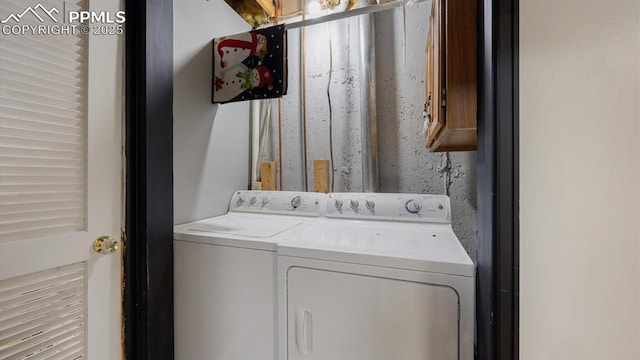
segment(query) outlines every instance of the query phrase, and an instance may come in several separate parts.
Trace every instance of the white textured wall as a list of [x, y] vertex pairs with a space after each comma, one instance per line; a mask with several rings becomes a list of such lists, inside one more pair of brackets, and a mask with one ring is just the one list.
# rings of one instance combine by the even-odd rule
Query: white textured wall
[[222, 0], [175, 0], [174, 5], [174, 193], [174, 222], [178, 224], [226, 213], [229, 199], [234, 191], [248, 186], [249, 156], [249, 107], [248, 103], [217, 105], [211, 104], [212, 38], [250, 30], [249, 26]]
[[520, 3], [520, 359], [525, 360], [635, 360], [640, 359], [640, 2], [636, 0], [601, 1], [597, 0], [527, 0]]
[[[402, 8], [376, 14], [377, 103], [379, 151], [379, 192], [427, 193], [440, 194], [445, 192], [445, 173], [449, 173], [447, 187], [452, 201], [454, 230], [472, 258], [476, 256], [475, 152], [443, 154], [434, 154], [425, 149], [421, 117], [424, 101], [424, 58], [430, 1], [408, 6], [406, 14], [407, 44], [405, 55]], [[360, 131], [360, 102], [358, 17], [311, 26], [306, 29], [307, 147], [308, 189], [313, 190], [313, 159], [329, 159], [329, 107], [327, 93], [330, 65], [329, 36], [332, 44], [331, 98], [333, 121], [333, 146], [335, 177], [334, 191], [362, 191]], [[282, 100], [283, 190], [300, 190], [304, 189], [302, 151], [300, 75], [300, 30], [291, 30], [289, 34], [289, 93]], [[277, 161], [278, 139], [277, 115], [271, 128], [272, 134], [265, 159]]]

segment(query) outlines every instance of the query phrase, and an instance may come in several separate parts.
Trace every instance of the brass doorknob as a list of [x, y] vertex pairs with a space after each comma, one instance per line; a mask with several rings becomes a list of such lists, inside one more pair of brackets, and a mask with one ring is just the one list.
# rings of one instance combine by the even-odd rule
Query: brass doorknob
[[101, 254], [110, 254], [114, 252], [119, 248], [119, 244], [117, 240], [116, 240], [111, 236], [101, 236], [94, 241], [93, 246], [94, 251]]

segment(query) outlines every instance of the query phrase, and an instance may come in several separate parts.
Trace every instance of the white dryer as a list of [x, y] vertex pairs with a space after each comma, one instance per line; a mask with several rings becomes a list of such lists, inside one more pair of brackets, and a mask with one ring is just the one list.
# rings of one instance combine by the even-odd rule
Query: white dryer
[[278, 284], [280, 359], [365, 360], [450, 360], [472, 360], [474, 351], [474, 265], [452, 231], [449, 197], [435, 195], [335, 193], [326, 203], [326, 218], [315, 224], [304, 224], [285, 233], [278, 247]]
[[276, 281], [276, 239], [279, 234], [316, 219], [326, 198], [325, 194], [293, 192], [239, 191], [232, 196], [228, 214], [174, 227], [174, 290], [175, 358], [183, 360], [253, 359], [273, 359], [277, 358]]

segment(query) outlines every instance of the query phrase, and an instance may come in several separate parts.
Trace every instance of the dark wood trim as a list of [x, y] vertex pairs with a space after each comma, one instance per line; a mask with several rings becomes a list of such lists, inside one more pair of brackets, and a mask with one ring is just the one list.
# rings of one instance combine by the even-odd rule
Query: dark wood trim
[[126, 5], [126, 235], [124, 250], [124, 285], [123, 302], [124, 350], [126, 359], [147, 360], [173, 359], [174, 350], [173, 337], [173, 180], [172, 176], [173, 142], [173, 13], [173, 0], [127, 0]]
[[510, 360], [519, 358], [518, 336], [519, 316], [519, 274], [518, 270], [519, 248], [518, 128], [518, 0], [480, 0], [479, 35], [478, 167], [478, 232], [476, 313], [477, 333], [477, 360]]

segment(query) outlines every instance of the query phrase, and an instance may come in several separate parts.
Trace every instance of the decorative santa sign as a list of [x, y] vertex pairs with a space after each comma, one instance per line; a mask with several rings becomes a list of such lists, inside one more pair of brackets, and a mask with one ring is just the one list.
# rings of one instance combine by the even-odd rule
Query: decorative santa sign
[[212, 103], [222, 103], [257, 99], [276, 98], [286, 94], [287, 86], [287, 71], [286, 32], [283, 25], [272, 27], [215, 39], [213, 41], [213, 70]]

